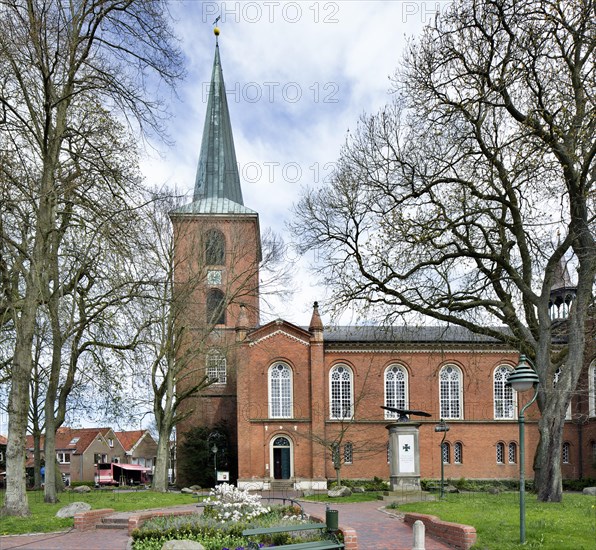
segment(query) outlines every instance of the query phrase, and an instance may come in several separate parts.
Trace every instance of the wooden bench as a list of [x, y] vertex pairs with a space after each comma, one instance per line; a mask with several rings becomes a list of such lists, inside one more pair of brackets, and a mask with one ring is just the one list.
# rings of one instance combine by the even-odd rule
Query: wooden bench
[[[332, 538], [331, 539], [306, 542], [295, 543], [271, 547], [272, 548], [298, 550], [327, 550], [344, 549], [344, 544], [338, 541], [337, 537], [332, 533], [327, 531], [327, 526], [323, 523], [304, 523], [306, 524], [287, 525], [268, 528], [261, 528], [247, 529], [242, 532], [243, 536], [248, 537], [262, 535], [268, 535], [277, 533], [299, 531], [319, 530]], [[258, 542], [249, 541], [247, 548], [252, 549], [259, 549]]]

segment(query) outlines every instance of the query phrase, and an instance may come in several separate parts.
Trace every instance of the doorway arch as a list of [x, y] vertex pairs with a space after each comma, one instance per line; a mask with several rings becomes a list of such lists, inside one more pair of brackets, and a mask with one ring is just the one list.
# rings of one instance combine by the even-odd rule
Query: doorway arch
[[293, 447], [291, 439], [289, 437], [282, 435], [278, 435], [271, 440], [270, 450], [272, 469], [272, 478], [276, 480], [283, 480], [290, 479], [293, 475]]

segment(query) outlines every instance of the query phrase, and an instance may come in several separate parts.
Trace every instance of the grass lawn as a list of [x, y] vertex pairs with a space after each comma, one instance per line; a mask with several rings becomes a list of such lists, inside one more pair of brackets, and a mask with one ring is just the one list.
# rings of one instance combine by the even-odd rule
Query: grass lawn
[[447, 494], [442, 501], [430, 501], [400, 505], [397, 510], [431, 514], [439, 517], [443, 520], [470, 525], [476, 528], [478, 538], [474, 549], [503, 550], [525, 548], [538, 548], [546, 550], [594, 550], [596, 546], [596, 497], [565, 492], [562, 503], [540, 503], [533, 494], [526, 494], [526, 544], [522, 546], [519, 542], [519, 493], [503, 493], [496, 495], [480, 493]]
[[306, 497], [300, 497], [299, 500], [330, 503], [345, 503], [364, 502], [377, 500], [377, 498], [380, 492], [372, 491], [362, 493], [354, 493], [347, 497], [328, 497], [326, 493], [317, 494]]
[[[60, 518], [54, 517], [57, 511], [68, 504], [76, 501], [89, 503], [93, 509], [110, 508], [120, 512], [147, 509], [193, 503], [197, 500], [188, 494], [168, 493], [158, 493], [150, 491], [118, 492], [101, 490], [83, 494], [64, 492], [59, 495], [60, 502], [56, 504], [47, 504], [43, 502], [43, 491], [32, 491], [27, 493], [31, 515], [27, 517], [0, 516], [0, 535], [50, 532], [68, 529], [74, 525], [73, 518]], [[3, 490], [0, 494], [0, 503], [5, 499]]]

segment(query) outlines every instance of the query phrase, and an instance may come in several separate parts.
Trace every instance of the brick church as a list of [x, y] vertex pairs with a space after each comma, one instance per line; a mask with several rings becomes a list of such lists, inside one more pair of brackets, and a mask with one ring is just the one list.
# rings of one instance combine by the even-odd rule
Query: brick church
[[[212, 427], [225, 422], [237, 449], [238, 486], [259, 489], [290, 485], [298, 489], [322, 488], [336, 476], [338, 465], [343, 479], [389, 478], [388, 425], [396, 421], [396, 413], [381, 409], [381, 405], [429, 412], [431, 417], [411, 417], [419, 425], [420, 477], [439, 479], [442, 461], [446, 479], [517, 479], [519, 475], [518, 408], [528, 401], [528, 395], [519, 396], [504, 383], [518, 362], [519, 353], [496, 341], [456, 327], [420, 327], [324, 326], [315, 302], [309, 327], [301, 327], [282, 319], [259, 325], [259, 268], [261, 249], [258, 213], [244, 206], [218, 45], [216, 47], [193, 201], [171, 213], [175, 236], [176, 280], [180, 286], [197, 276], [200, 280], [186, 300], [187, 350], [202, 343], [192, 366], [217, 381], [183, 407], [191, 414], [178, 428], [178, 435], [197, 425]], [[581, 383], [568, 411], [562, 453], [563, 478], [596, 478], [596, 361], [589, 357]], [[552, 316], [564, 320], [575, 291], [567, 270], [563, 266], [553, 290]], [[526, 478], [533, 478], [532, 461], [538, 438], [536, 405], [526, 413]], [[434, 431], [442, 418], [450, 426], [442, 446], [443, 434]]]

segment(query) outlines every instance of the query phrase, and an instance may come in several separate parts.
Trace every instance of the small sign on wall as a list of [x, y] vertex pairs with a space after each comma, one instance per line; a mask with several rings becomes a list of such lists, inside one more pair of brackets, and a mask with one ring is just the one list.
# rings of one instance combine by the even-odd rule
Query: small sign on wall
[[229, 472], [227, 471], [217, 471], [217, 479], [218, 483], [220, 481], [225, 482], [229, 481]]

